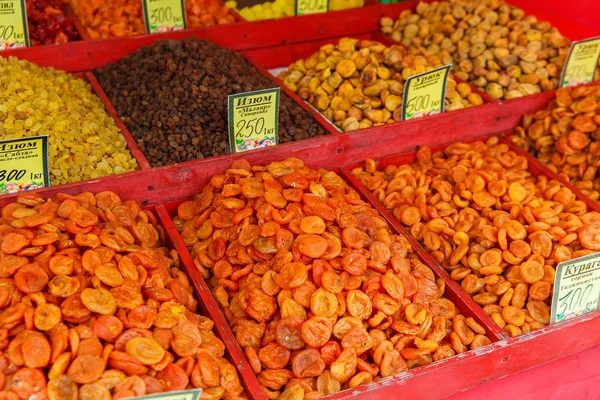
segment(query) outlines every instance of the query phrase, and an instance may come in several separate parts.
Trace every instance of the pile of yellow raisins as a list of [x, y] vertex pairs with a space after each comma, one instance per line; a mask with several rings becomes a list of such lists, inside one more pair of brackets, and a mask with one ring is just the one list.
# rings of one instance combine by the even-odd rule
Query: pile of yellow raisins
[[114, 121], [106, 111], [102, 102], [91, 90], [89, 83], [70, 74], [50, 68], [43, 68], [27, 61], [0, 57], [0, 139], [11, 139], [42, 135], [49, 135], [49, 154], [50, 180], [53, 185], [90, 179], [137, 170], [137, 162], [128, 149], [124, 138]]

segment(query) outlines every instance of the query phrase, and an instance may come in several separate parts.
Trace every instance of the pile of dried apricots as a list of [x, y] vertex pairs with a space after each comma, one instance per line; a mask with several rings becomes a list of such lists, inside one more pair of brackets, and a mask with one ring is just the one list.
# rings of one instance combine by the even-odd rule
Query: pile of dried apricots
[[46, 200], [35, 194], [25, 194], [2, 209], [0, 223], [0, 387], [0, 399], [100, 400], [121, 399], [152, 393], [198, 387], [203, 389], [203, 399], [235, 398], [244, 394], [234, 366], [224, 358], [225, 345], [212, 333], [213, 321], [196, 313], [197, 305], [187, 278], [178, 267], [179, 260], [176, 252], [163, 247], [164, 233], [151, 212], [142, 209], [133, 201], [122, 201], [115, 193], [104, 192], [96, 194], [62, 195]]
[[600, 251], [600, 213], [588, 211], [587, 205], [557, 181], [549, 180], [543, 176], [533, 176], [528, 170], [528, 161], [494, 137], [485, 142], [461, 143], [454, 144], [434, 154], [426, 146], [418, 150], [414, 164], [389, 165], [379, 171], [374, 160], [366, 160], [364, 167], [353, 170], [353, 174], [378, 198], [440, 264], [505, 332], [514, 336], [544, 327], [550, 323], [550, 308], [556, 265], [561, 262]]
[[596, 201], [600, 200], [600, 175], [597, 170], [600, 165], [600, 145], [598, 141], [598, 135], [600, 124], [600, 85], [569, 88], [561, 88], [556, 91], [555, 97], [546, 108], [535, 113], [525, 115], [520, 125], [515, 130], [515, 134], [510, 137], [511, 141], [520, 147], [530, 152], [556, 172], [560, 173], [563, 177], [589, 197]]
[[334, 172], [310, 169], [299, 159], [288, 159], [266, 166], [251, 166], [246, 160], [237, 160], [224, 174], [214, 176], [200, 194], [179, 206], [174, 221], [183, 239], [192, 252], [195, 264], [209, 284], [250, 364], [268, 397], [286, 399], [314, 399], [389, 376], [491, 343], [483, 326], [473, 319], [463, 316], [453, 302], [444, 297], [445, 285], [417, 256], [406, 238], [392, 233], [386, 221]]

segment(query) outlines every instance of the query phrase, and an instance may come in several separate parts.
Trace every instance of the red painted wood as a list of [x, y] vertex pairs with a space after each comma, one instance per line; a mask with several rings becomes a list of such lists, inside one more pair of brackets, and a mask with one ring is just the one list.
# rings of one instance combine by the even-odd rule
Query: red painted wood
[[[600, 9], [596, 0], [579, 0], [565, 4], [565, 2], [561, 0], [547, 0], [542, 3], [546, 14], [555, 16], [559, 18], [567, 19], [577, 24], [582, 25], [588, 28], [598, 30], [598, 21], [600, 21]], [[513, 0], [512, 3], [521, 5], [523, 3], [527, 4], [533, 2], [525, 0]]]
[[528, 14], [535, 15], [540, 20], [549, 22], [554, 26], [558, 28], [560, 32], [572, 40], [579, 40], [600, 35], [600, 26], [598, 22], [600, 19], [600, 9], [596, 0], [578, 0], [574, 2], [566, 3], [560, 0], [507, 0], [508, 3], [521, 8]]
[[557, 400], [568, 399], [587, 400], [600, 399], [600, 345], [589, 350], [572, 355], [514, 375], [479, 386], [468, 391], [450, 396], [445, 400], [472, 400], [517, 398], [521, 400]]
[[136, 160], [140, 169], [148, 169], [152, 168], [142, 152], [139, 148], [135, 140], [127, 128], [118, 115], [103, 89], [92, 72], [85, 72], [86, 79], [90, 82], [93, 91], [100, 99], [104, 105], [108, 114], [112, 117], [125, 139], [128, 148]]
[[267, 398], [246, 359], [241, 349], [211, 293], [209, 288], [195, 266], [191, 256], [187, 249], [166, 209], [163, 205], [157, 205], [155, 209], [161, 224], [164, 228], [168, 241], [168, 246], [176, 249], [180, 257], [182, 268], [189, 278], [193, 285], [195, 293], [203, 314], [208, 316], [213, 320], [215, 329], [219, 337], [225, 344], [229, 361], [236, 367], [241, 377], [242, 383], [247, 393], [251, 399], [258, 400], [266, 400]]

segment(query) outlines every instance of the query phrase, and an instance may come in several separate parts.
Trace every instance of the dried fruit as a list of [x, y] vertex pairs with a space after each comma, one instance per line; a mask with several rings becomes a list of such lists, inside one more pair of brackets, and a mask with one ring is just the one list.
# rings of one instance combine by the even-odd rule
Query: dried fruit
[[[454, 72], [456, 76], [484, 90], [494, 99], [510, 99], [529, 95], [556, 88], [571, 42], [546, 21], [541, 21], [504, 1], [486, 2], [479, 0], [450, 0], [443, 2], [419, 2], [414, 13], [405, 9], [395, 21], [388, 17], [381, 18], [381, 31], [403, 45], [416, 51], [424, 57], [439, 57], [444, 64], [454, 64]], [[600, 71], [596, 70], [596, 80], [600, 79]]]
[[[161, 166], [225, 154], [230, 152], [227, 124], [227, 109], [228, 95], [245, 91], [251, 91], [272, 88], [276, 85], [249, 62], [240, 54], [203, 39], [192, 38], [179, 41], [161, 41], [141, 49], [113, 64], [109, 64], [94, 73], [120, 116], [152, 166]], [[288, 96], [282, 92], [280, 99], [278, 136], [280, 142], [289, 142], [322, 135], [326, 133], [314, 119]], [[195, 238], [197, 234], [204, 235], [212, 228], [220, 229], [216, 216], [210, 219], [211, 225], [190, 226], [190, 233]], [[157, 85], [141, 85], [141, 77], [145, 80], [153, 80]], [[232, 211], [226, 208], [226, 216]], [[139, 115], [140, 108], [146, 110]]]
[[[401, 46], [386, 47], [381, 43], [373, 41], [343, 38], [336, 44], [326, 44], [308, 58], [297, 60], [287, 70], [280, 73], [279, 77], [287, 87], [312, 104], [340, 129], [347, 131], [401, 121], [403, 88], [407, 79], [411, 76], [442, 66], [442, 60], [437, 56], [424, 57]], [[468, 92], [456, 91], [457, 83], [451, 75], [448, 79], [445, 103], [445, 109], [449, 111], [482, 104], [483, 100], [479, 94], [472, 92], [468, 84], [460, 84], [468, 88]]]
[[[365, 162], [365, 168], [357, 168], [352, 172], [368, 187], [378, 183], [373, 193], [430, 253], [494, 320], [510, 335], [541, 328], [549, 322], [549, 309], [556, 265], [563, 261], [593, 253], [600, 248], [598, 238], [600, 214], [588, 211], [586, 204], [558, 182], [541, 175], [536, 177], [528, 171], [527, 158], [518, 155], [495, 136], [485, 142], [459, 143], [453, 144], [434, 154], [426, 147], [421, 147], [416, 155], [418, 161], [412, 164], [387, 166], [383, 171], [367, 170], [373, 161]], [[455, 339], [452, 347], [455, 352], [462, 352], [475, 336], [471, 325], [457, 327], [456, 323], [454, 327], [459, 340]], [[402, 280], [405, 298], [409, 287], [417, 290], [417, 297], [429, 292], [423, 281], [418, 279], [415, 283]], [[423, 321], [419, 311], [408, 305], [405, 310], [406, 318], [413, 322]], [[412, 217], [409, 225], [404, 217], [408, 209], [418, 209], [420, 219]], [[532, 318], [540, 323], [531, 325]], [[486, 343], [478, 338], [477, 344]]]
[[63, 71], [41, 67], [29, 62], [11, 57], [7, 59], [0, 57], [0, 87], [6, 88], [19, 84], [23, 93], [19, 96], [12, 96], [7, 93], [0, 96], [0, 125], [3, 139], [11, 139], [42, 135], [49, 135], [48, 155], [50, 179], [53, 185], [90, 179], [132, 171], [138, 168], [137, 163], [126, 146], [125, 140], [112, 118], [106, 111], [101, 101], [91, 90], [88, 82]]
[[[174, 219], [175, 225], [183, 233], [207, 220], [221, 224], [209, 233], [191, 237], [187, 243], [200, 271], [206, 279], [266, 393], [307, 397], [311, 393], [328, 394], [454, 355], [451, 335], [463, 319], [453, 303], [443, 297], [433, 272], [420, 261], [406, 238], [392, 233], [385, 220], [335, 173], [306, 167], [300, 159], [287, 159], [264, 166], [251, 166], [246, 160], [236, 160], [224, 174], [215, 176], [193, 201], [180, 206]], [[201, 371], [194, 371], [191, 379], [200, 385], [206, 380]], [[484, 346], [487, 336], [471, 323], [482, 336], [475, 343]], [[239, 219], [228, 208], [232, 204], [243, 213]], [[461, 343], [461, 351], [475, 348]], [[446, 349], [433, 356], [436, 347]], [[401, 345], [410, 358], [400, 354]]]
[[[196, 313], [197, 307], [188, 278], [179, 270], [177, 253], [162, 246], [162, 229], [152, 214], [140, 210], [140, 206], [132, 201], [123, 202], [115, 193], [105, 192], [99, 194], [83, 193], [76, 196], [60, 194], [55, 198], [45, 200], [37, 194], [23, 194], [0, 211], [0, 271], [9, 301], [0, 305], [0, 331], [9, 373], [2, 398], [66, 400], [110, 400], [186, 388], [191, 374], [193, 387], [201, 387], [214, 398], [241, 396], [244, 392], [235, 368], [224, 358], [225, 346], [212, 332], [213, 321]], [[79, 228], [86, 227], [90, 235], [109, 239], [96, 246], [79, 245], [78, 232], [65, 228], [69, 223]], [[16, 220], [29, 221], [24, 227], [16, 228], [10, 223]], [[44, 224], [30, 223], [38, 220], [43, 216]], [[29, 249], [38, 247], [42, 250], [29, 253]], [[11, 253], [19, 246], [18, 256]], [[48, 231], [61, 234], [49, 235]]]
[[[514, 134], [510, 136], [510, 140], [518, 146], [531, 153], [539, 160], [546, 164], [550, 169], [556, 172], [590, 198], [596, 201], [600, 201], [600, 182], [598, 175], [599, 145], [596, 138], [596, 134], [600, 121], [600, 114], [598, 110], [598, 96], [600, 96], [600, 86], [583, 86], [574, 88], [561, 88], [557, 90], [553, 100], [549, 102], [546, 108], [535, 113], [525, 115], [519, 126], [515, 128]], [[561, 242], [568, 245], [574, 236], [570, 234], [562, 238]]]

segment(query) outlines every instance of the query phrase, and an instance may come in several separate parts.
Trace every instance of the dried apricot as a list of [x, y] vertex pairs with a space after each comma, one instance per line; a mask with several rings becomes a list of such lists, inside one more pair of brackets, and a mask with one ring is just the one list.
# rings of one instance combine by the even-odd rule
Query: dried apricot
[[34, 318], [34, 322], [35, 326], [38, 330], [45, 331], [49, 331], [60, 323], [61, 317], [61, 311], [59, 307], [53, 304], [49, 303], [45, 303], [37, 306], [35, 311]]
[[93, 312], [103, 315], [111, 315], [116, 312], [117, 304], [115, 297], [108, 291], [102, 288], [96, 289], [86, 288], [81, 293], [81, 299], [86, 308]]

